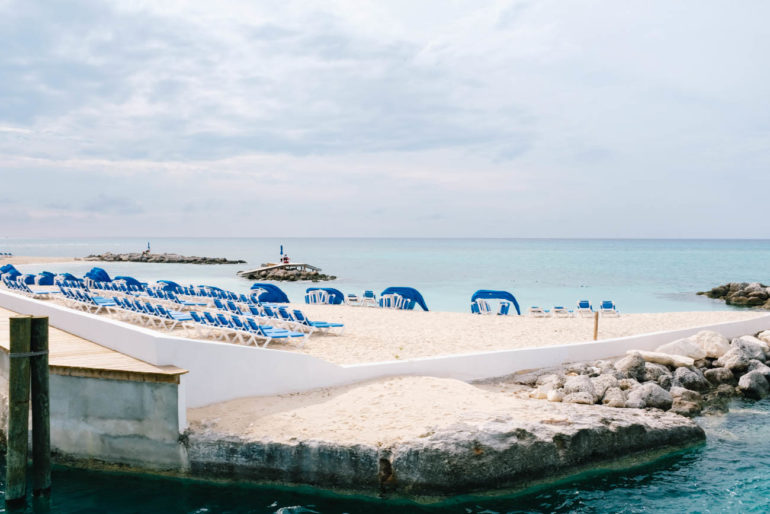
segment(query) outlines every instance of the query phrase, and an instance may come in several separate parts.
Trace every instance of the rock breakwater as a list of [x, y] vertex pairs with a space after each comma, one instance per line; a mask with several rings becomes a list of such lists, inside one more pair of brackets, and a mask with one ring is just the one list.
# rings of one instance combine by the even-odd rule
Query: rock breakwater
[[729, 340], [717, 332], [702, 331], [695, 335], [660, 346], [655, 352], [630, 350], [626, 356], [616, 361], [606, 360], [578, 363], [511, 376], [514, 382], [531, 388], [530, 397], [555, 402], [586, 404], [600, 404], [617, 408], [650, 408], [659, 409], [690, 417], [706, 412], [725, 411], [730, 398], [742, 396], [753, 399], [765, 398], [770, 392], [770, 350], [770, 330]]
[[708, 291], [698, 292], [697, 295], [704, 295], [710, 298], [725, 300], [726, 304], [730, 305], [746, 307], [758, 307], [766, 309], [770, 309], [770, 287], [758, 282], [749, 283], [747, 282], [732, 282], [715, 287]]
[[119, 262], [136, 262], [159, 263], [209, 264], [241, 264], [247, 262], [243, 260], [231, 260], [224, 258], [219, 258], [192, 256], [184, 256], [173, 253], [162, 253], [162, 254], [142, 252], [113, 254], [115, 253], [108, 252], [101, 254], [88, 256], [77, 260], [92, 261]]

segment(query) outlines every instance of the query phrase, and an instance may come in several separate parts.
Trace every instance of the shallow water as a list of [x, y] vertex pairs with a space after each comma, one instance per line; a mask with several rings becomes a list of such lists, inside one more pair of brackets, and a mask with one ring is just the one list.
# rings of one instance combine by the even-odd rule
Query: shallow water
[[770, 508], [770, 464], [766, 457], [770, 446], [770, 399], [757, 402], [737, 400], [727, 415], [699, 418], [707, 433], [707, 442], [703, 445], [664, 458], [653, 463], [625, 470], [586, 473], [567, 481], [533, 491], [501, 497], [457, 498], [440, 504], [426, 505], [334, 495], [310, 489], [296, 489], [240, 485], [211, 484], [185, 480], [110, 473], [99, 473], [56, 467], [53, 476], [53, 493], [49, 501], [30, 501], [29, 506], [16, 512], [111, 513], [158, 512], [210, 513], [388, 513], [392, 512], [480, 514], [539, 512], [767, 512]]
[[[259, 266], [264, 261], [277, 260], [281, 243], [293, 259], [322, 267], [324, 272], [339, 276], [338, 280], [325, 283], [346, 293], [360, 293], [366, 289], [380, 291], [389, 286], [411, 286], [421, 291], [430, 309], [444, 311], [468, 311], [471, 294], [478, 289], [502, 289], [514, 292], [522, 307], [564, 305], [572, 308], [579, 299], [590, 299], [595, 305], [606, 299], [614, 300], [622, 312], [658, 312], [726, 309], [724, 303], [699, 296], [694, 293], [728, 281], [769, 281], [770, 240], [549, 240], [503, 239], [186, 239], [165, 238], [151, 240], [153, 251], [245, 259], [249, 264], [215, 266], [127, 263], [103, 264], [110, 275], [131, 275], [145, 281], [168, 279], [183, 283], [206, 283], [242, 292], [247, 291], [252, 282], [235, 276], [235, 271]], [[11, 251], [17, 255], [56, 256], [84, 256], [91, 253], [140, 251], [146, 248], [147, 240], [115, 238], [71, 240], [0, 239], [0, 251]], [[18, 266], [22, 272], [67, 271], [82, 276], [94, 263], [79, 263]], [[293, 301], [301, 300], [309, 283], [280, 283]]]

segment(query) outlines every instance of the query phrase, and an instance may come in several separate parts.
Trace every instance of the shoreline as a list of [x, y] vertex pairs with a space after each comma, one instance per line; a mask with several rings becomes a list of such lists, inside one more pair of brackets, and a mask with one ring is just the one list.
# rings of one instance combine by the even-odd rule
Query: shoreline
[[79, 262], [77, 257], [54, 257], [32, 256], [5, 256], [0, 258], [0, 266], [7, 264], [20, 265], [55, 263], [72, 263]]

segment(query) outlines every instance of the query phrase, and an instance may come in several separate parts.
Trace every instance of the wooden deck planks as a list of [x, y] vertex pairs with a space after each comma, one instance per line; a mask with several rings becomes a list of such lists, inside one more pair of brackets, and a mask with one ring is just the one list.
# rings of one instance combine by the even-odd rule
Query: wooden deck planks
[[[187, 371], [173, 366], [156, 366], [137, 359], [50, 326], [49, 331], [49, 365], [52, 373], [75, 376], [90, 376], [113, 379], [178, 383], [180, 375]], [[18, 314], [0, 307], [0, 351], [9, 352], [9, 318]]]

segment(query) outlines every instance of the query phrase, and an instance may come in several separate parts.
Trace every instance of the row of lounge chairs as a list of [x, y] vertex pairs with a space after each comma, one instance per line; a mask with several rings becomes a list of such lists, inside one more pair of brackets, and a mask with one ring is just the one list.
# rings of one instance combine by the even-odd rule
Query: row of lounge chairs
[[24, 282], [20, 280], [13, 280], [3, 276], [2, 282], [8, 289], [36, 299], [42, 299], [49, 298], [52, 292], [47, 290], [32, 289]]
[[533, 306], [529, 308], [529, 315], [533, 317], [562, 317], [564, 318], [577, 316], [584, 317], [592, 317], [595, 312], [599, 312], [602, 316], [619, 316], [619, 312], [614, 302], [607, 300], [601, 302], [599, 309], [595, 311], [591, 303], [587, 300], [581, 300], [577, 302], [577, 307], [574, 311], [566, 309], [564, 306], [554, 306], [553, 309], [544, 309], [537, 306]]

